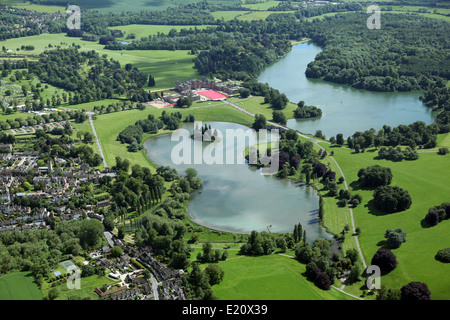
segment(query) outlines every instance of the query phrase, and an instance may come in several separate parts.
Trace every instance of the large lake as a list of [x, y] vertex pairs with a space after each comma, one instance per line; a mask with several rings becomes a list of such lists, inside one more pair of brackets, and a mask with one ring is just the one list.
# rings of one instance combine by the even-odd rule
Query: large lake
[[328, 138], [342, 132], [345, 138], [357, 131], [362, 131], [372, 128], [378, 130], [385, 124], [392, 126], [403, 124], [409, 124], [419, 120], [429, 124], [433, 122], [433, 116], [431, 110], [423, 105], [418, 99], [420, 92], [394, 93], [373, 92], [354, 88], [344, 85], [335, 84], [318, 79], [309, 79], [304, 75], [308, 64], [314, 60], [315, 56], [322, 51], [320, 47], [312, 43], [302, 43], [293, 46], [292, 51], [279, 61], [268, 67], [259, 75], [258, 82], [267, 83], [272, 87], [287, 95], [290, 101], [296, 103], [302, 100], [308, 105], [314, 105], [322, 109], [323, 113], [322, 118], [311, 120], [301, 120], [289, 119], [286, 125], [301, 132], [314, 134], [319, 128]]
[[[310, 242], [320, 237], [332, 238], [318, 222], [318, 195], [312, 188], [299, 185], [287, 180], [281, 180], [274, 177], [261, 175], [258, 169], [238, 162], [243, 162], [243, 149], [257, 142], [251, 139], [246, 143], [223, 140], [216, 143], [224, 153], [231, 144], [236, 156], [234, 164], [223, 165], [193, 164], [173, 164], [172, 151], [180, 142], [171, 140], [171, 136], [167, 135], [150, 139], [144, 143], [148, 155], [155, 163], [176, 168], [180, 174], [184, 174], [185, 168], [194, 167], [204, 182], [202, 190], [193, 194], [188, 209], [190, 218], [199, 224], [218, 230], [247, 233], [253, 231], [292, 232], [294, 224], [301, 223]], [[407, 124], [420, 120], [430, 124], [433, 120], [432, 114], [418, 99], [420, 93], [384, 93], [365, 91], [316, 79], [307, 79], [304, 73], [307, 65], [322, 50], [311, 42], [294, 46], [291, 52], [282, 59], [265, 70], [259, 77], [260, 82], [266, 83], [286, 94], [292, 102], [305, 101], [307, 105], [315, 105], [323, 109], [323, 115], [320, 119], [310, 120], [289, 120], [287, 126], [305, 133], [313, 133], [320, 129], [328, 137], [341, 133], [346, 137], [356, 132], [372, 128], [379, 129], [385, 124], [392, 126]], [[212, 122], [212, 127], [225, 135], [226, 129], [248, 129], [242, 125], [222, 122]], [[184, 127], [193, 131], [193, 125]], [[204, 144], [203, 148], [207, 146], [211, 147], [215, 144]], [[190, 138], [189, 143], [194, 144]]]
[[[144, 146], [150, 159], [159, 165], [170, 166], [177, 169], [179, 173], [183, 175], [186, 168], [194, 167], [204, 182], [201, 192], [195, 192], [192, 197], [188, 209], [190, 217], [199, 224], [218, 230], [247, 233], [253, 230], [262, 231], [269, 230], [273, 232], [292, 232], [294, 225], [300, 222], [307, 233], [307, 238], [312, 241], [319, 237], [332, 238], [318, 223], [318, 194], [310, 187], [302, 186], [287, 180], [281, 180], [275, 177], [261, 175], [260, 170], [245, 164], [243, 152], [246, 147], [255, 144], [256, 140], [249, 139], [244, 142], [236, 140], [226, 139], [226, 129], [249, 129], [239, 124], [220, 122], [208, 122], [215, 129], [223, 133], [224, 137], [220, 142], [215, 142], [216, 146], [225, 152], [231, 146], [234, 151], [235, 159], [231, 164], [182, 164], [176, 165], [172, 160], [172, 151], [175, 146], [179, 145], [179, 141], [171, 141], [171, 135], [160, 136], [145, 141]], [[183, 127], [189, 130], [193, 131], [193, 125]], [[203, 147], [212, 147], [213, 145], [204, 143]], [[227, 163], [225, 156], [223, 162]], [[191, 138], [190, 143], [194, 145]]]

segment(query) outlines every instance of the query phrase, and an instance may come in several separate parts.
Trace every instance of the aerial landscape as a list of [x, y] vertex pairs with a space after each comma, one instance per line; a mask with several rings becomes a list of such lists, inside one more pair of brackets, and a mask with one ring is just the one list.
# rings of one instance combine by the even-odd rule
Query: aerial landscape
[[[450, 300], [450, 0], [341, 0], [337, 1], [223, 0], [0, 0], [0, 300], [82, 300], [86, 301], [137, 300], [157, 305], [156, 300], [178, 300], [177, 315], [268, 314], [267, 301]], [[254, 301], [222, 311], [189, 301]]]

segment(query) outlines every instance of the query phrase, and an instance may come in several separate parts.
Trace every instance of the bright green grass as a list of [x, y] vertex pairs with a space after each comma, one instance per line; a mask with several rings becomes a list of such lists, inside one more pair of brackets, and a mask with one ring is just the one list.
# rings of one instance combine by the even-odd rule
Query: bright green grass
[[106, 107], [111, 104], [116, 103], [121, 103], [121, 100], [117, 99], [106, 99], [102, 100], [91, 102], [74, 105], [67, 105], [69, 104], [64, 105], [64, 108], [70, 109], [85, 110], [93, 110], [95, 106], [100, 106], [104, 105]]
[[42, 13], [45, 13], [66, 12], [66, 7], [58, 6], [46, 5], [30, 4], [29, 2], [25, 4], [16, 4], [12, 6], [19, 9], [25, 9], [34, 11]]
[[419, 12], [420, 9], [424, 9], [428, 11], [428, 13], [434, 13], [436, 10], [436, 14], [448, 14], [450, 13], [450, 9], [448, 8], [435, 8], [420, 6], [403, 6], [390, 5], [386, 6], [381, 6], [380, 9], [383, 9], [392, 8], [393, 11], [415, 12]]
[[219, 299], [228, 300], [340, 300], [352, 298], [334, 289], [327, 291], [319, 289], [302, 275], [306, 270], [305, 265], [289, 257], [274, 254], [272, 255], [256, 257], [240, 256], [233, 256], [226, 260], [218, 263], [224, 272], [224, 280], [218, 285], [213, 286], [213, 292]]
[[[72, 124], [75, 128], [73, 131], [72, 135], [72, 139], [77, 140], [78, 140], [77, 136], [77, 132], [88, 132], [93, 135], [93, 131], [89, 121], [86, 121], [82, 123], [78, 123], [72, 122]], [[100, 155], [98, 145], [94, 139], [93, 143], [89, 145], [93, 150], [93, 152]], [[104, 170], [104, 167], [103, 160], [100, 165], [96, 167], [96, 168], [100, 170]], [[74, 145], [79, 146], [84, 144], [84, 142], [78, 142]]]
[[[436, 261], [434, 257], [438, 250], [448, 247], [448, 239], [449, 221], [444, 221], [438, 225], [430, 228], [423, 228], [421, 223], [430, 207], [449, 201], [450, 187], [450, 158], [432, 153], [421, 153], [419, 159], [415, 161], [392, 162], [385, 160], [375, 160], [377, 153], [368, 151], [360, 154], [352, 154], [350, 150], [339, 148], [331, 148], [327, 145], [323, 144], [329, 151], [334, 150], [334, 156], [342, 168], [347, 179], [350, 184], [352, 193], [360, 193], [363, 197], [363, 203], [354, 210], [355, 223], [362, 231], [359, 238], [363, 253], [368, 264], [376, 251], [382, 246], [386, 229], [402, 228], [407, 234], [407, 241], [398, 249], [393, 250], [399, 263], [396, 269], [389, 274], [382, 277], [382, 283], [389, 287], [398, 288], [412, 281], [420, 281], [425, 283], [429, 286], [433, 299], [449, 299], [450, 278], [448, 276], [448, 265]], [[403, 212], [391, 214], [382, 214], [371, 207], [368, 203], [373, 197], [373, 190], [360, 190], [355, 182], [358, 170], [375, 164], [391, 168], [394, 177], [391, 185], [402, 187], [410, 193], [412, 200], [411, 208]]]
[[437, 143], [437, 147], [445, 147], [450, 148], [450, 133], [448, 133], [444, 134], [438, 135]]
[[[268, 103], [264, 103], [264, 97], [258, 96], [253, 96], [246, 98], [229, 98], [228, 100], [232, 102], [254, 114], [263, 114], [269, 122], [272, 120], [272, 112], [275, 110]], [[297, 107], [297, 105], [290, 102], [286, 107], [286, 108], [282, 110], [288, 120], [294, 117], [294, 111]]]
[[31, 10], [43, 13], [46, 13], [65, 12], [67, 7], [63, 6], [47, 5], [31, 4], [30, 1], [16, 0], [1, 0], [0, 4], [17, 8]]
[[213, 27], [215, 26], [207, 25], [194, 26], [190, 25], [148, 25], [130, 24], [132, 25], [110, 27], [107, 29], [116, 30], [121, 30], [124, 34], [124, 38], [120, 38], [125, 40], [127, 35], [134, 33], [138, 41], [142, 37], [146, 36], [146, 37], [160, 33], [168, 34], [172, 29], [179, 31], [182, 29], [187, 29], [187, 30], [196, 28], [200, 30], [205, 29], [209, 27]]
[[[71, 300], [88, 298], [92, 300], [100, 299], [99, 298], [98, 294], [94, 291], [96, 287], [100, 287], [106, 284], [110, 285], [116, 283], [116, 280], [109, 278], [105, 276], [94, 275], [89, 277], [81, 278], [80, 289], [69, 289], [65, 280], [60, 284], [56, 286], [57, 290], [59, 291], [59, 295], [56, 300], [66, 300], [71, 299]], [[47, 296], [50, 290], [52, 289], [51, 284], [44, 283], [42, 287], [43, 294]], [[107, 270], [108, 274], [110, 272]]]
[[64, 34], [47, 34], [23, 38], [9, 39], [1, 43], [7, 48], [15, 51], [16, 48], [20, 48], [23, 44], [33, 45], [36, 49], [32, 51], [27, 51], [27, 55], [34, 54], [39, 54], [48, 49], [49, 44], [63, 48], [67, 48], [73, 44], [81, 46], [80, 50], [95, 50], [101, 54], [105, 54], [109, 57], [119, 61], [123, 65], [130, 63], [144, 73], [151, 74], [155, 77], [156, 85], [150, 89], [161, 89], [172, 88], [176, 80], [185, 81], [192, 78], [200, 76], [194, 68], [193, 60], [195, 56], [189, 55], [187, 50], [170, 51], [168, 50], [140, 50], [118, 51], [107, 50], [101, 45], [96, 42], [83, 41], [79, 38], [74, 38], [68, 37]]
[[[436, 19], [440, 19], [445, 21], [450, 22], [450, 16], [446, 16], [450, 13], [450, 9], [440, 8], [430, 8], [417, 6], [386, 6], [383, 8], [391, 7], [394, 9], [391, 11], [383, 11], [380, 13], [385, 14], [383, 13], [401, 14], [414, 14], [419, 15], [425, 17]], [[420, 9], [425, 9], [429, 12], [424, 13], [417, 11]], [[433, 12], [436, 9], [436, 13]]]
[[269, 0], [269, 1], [253, 4], [245, 4], [241, 6], [247, 8], [253, 10], [263, 11], [269, 9], [269, 8], [277, 6], [281, 1], [279, 1]]
[[0, 276], [0, 300], [41, 300], [43, 296], [37, 285], [33, 282], [34, 278], [27, 272], [14, 272]]

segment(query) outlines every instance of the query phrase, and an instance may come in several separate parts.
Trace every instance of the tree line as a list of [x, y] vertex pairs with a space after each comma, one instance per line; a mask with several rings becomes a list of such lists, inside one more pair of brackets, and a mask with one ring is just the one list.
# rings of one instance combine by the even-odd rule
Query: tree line
[[[29, 72], [36, 74], [43, 81], [65, 90], [69, 91], [68, 104], [76, 104], [112, 98], [125, 94], [132, 96], [134, 92], [143, 87], [147, 82], [148, 76], [141, 72], [136, 68], [126, 64], [125, 68], [121, 68], [120, 63], [111, 59], [101, 56], [95, 51], [80, 52], [75, 48], [48, 50], [43, 53], [38, 61], [28, 63]], [[83, 72], [84, 66], [89, 66], [88, 71]]]

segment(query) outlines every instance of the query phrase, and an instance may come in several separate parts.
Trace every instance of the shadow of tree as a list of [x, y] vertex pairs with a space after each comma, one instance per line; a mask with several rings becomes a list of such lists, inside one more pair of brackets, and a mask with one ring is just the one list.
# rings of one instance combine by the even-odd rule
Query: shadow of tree
[[434, 226], [430, 224], [425, 220], [427, 219], [423, 218], [420, 223], [422, 228], [430, 228]]
[[387, 241], [386, 240], [382, 240], [380, 241], [375, 245], [379, 246], [384, 249], [389, 249], [387, 245]]
[[369, 213], [376, 216], [382, 216], [391, 214], [392, 213], [385, 212], [380, 210], [375, 207], [374, 200], [372, 199], [368, 201], [368, 203], [363, 207], [367, 208]]

